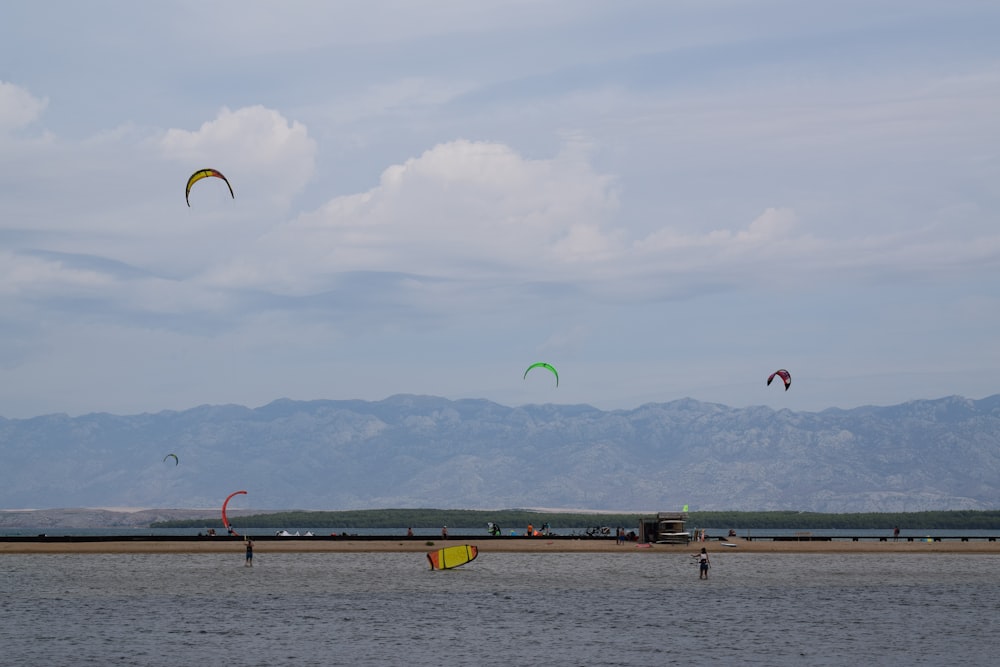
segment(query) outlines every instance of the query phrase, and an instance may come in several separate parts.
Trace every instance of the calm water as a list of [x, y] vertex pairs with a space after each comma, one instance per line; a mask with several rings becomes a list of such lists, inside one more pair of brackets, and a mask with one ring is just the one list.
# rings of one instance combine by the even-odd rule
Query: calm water
[[984, 555], [827, 555], [743, 554], [714, 550], [710, 580], [701, 582], [689, 553], [642, 551], [613, 554], [482, 554], [476, 562], [454, 571], [430, 572], [422, 554], [268, 554], [266, 543], [258, 543], [254, 568], [246, 568], [237, 544], [233, 554], [73, 555], [0, 555], [0, 663], [14, 665], [272, 666], [277, 665], [678, 665], [902, 665], [995, 665], [1000, 627], [1000, 557]]

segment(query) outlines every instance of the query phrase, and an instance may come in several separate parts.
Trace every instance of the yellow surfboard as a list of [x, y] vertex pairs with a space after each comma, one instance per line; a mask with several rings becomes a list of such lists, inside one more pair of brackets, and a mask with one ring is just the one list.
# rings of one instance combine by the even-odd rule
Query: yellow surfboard
[[447, 547], [427, 553], [427, 558], [432, 569], [436, 569], [441, 570], [454, 568], [470, 562], [476, 558], [478, 554], [478, 548], [473, 545], [457, 545]]

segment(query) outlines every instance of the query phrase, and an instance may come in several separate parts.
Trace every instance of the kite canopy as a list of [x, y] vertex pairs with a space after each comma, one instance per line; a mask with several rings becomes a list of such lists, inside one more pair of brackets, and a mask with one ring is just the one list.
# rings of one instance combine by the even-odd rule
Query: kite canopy
[[767, 380], [767, 385], [769, 386], [776, 375], [782, 379], [785, 386], [785, 391], [787, 391], [791, 384], [791, 378], [790, 374], [787, 370], [783, 369], [779, 369], [770, 375]]
[[478, 554], [478, 548], [474, 545], [457, 545], [443, 548], [426, 554], [432, 570], [442, 570], [454, 568], [470, 562], [476, 558]]
[[233, 200], [235, 197], [233, 190], [228, 180], [222, 173], [217, 170], [208, 168], [195, 171], [188, 180], [186, 187], [185, 198], [188, 206], [190, 207], [189, 196], [192, 186], [198, 181], [205, 178], [212, 177], [218, 178], [224, 181], [229, 189]]
[[221, 512], [223, 524], [229, 534], [236, 536], [240, 536], [229, 524], [226, 513], [226, 509], [229, 502], [234, 496], [247, 493], [244, 489], [233, 493], [228, 496], [223, 503]]
[[526, 379], [528, 372], [535, 368], [543, 368], [549, 370], [555, 377], [557, 388], [559, 383], [559, 378], [558, 373], [555, 368], [551, 365], [547, 363], [543, 362], [536, 362], [528, 367], [524, 374], [523, 378]]
[[171, 453], [169, 454], [168, 454], [164, 457], [163, 462], [166, 462], [169, 458], [173, 458], [176, 466], [177, 465], [179, 464], [179, 460], [176, 454]]

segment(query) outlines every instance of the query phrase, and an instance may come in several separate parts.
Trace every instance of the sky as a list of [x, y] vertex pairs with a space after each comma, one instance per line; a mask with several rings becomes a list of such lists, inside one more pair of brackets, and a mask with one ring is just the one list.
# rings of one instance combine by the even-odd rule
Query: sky
[[[1000, 5], [979, 1], [589, 1], [163, 2], [7, 3], [0, 12], [0, 381], [0, 417], [157, 412], [213, 404], [263, 405], [278, 398], [379, 400], [400, 393], [494, 400], [505, 405], [554, 403], [625, 409], [687, 397], [737, 407], [756, 405], [811, 411], [960, 395], [978, 399], [1000, 391]], [[197, 182], [184, 202], [186, 178], [202, 167], [220, 169], [234, 189], [212, 178]], [[764, 382], [779, 367], [792, 373], [791, 389]], [[559, 387], [549, 373], [524, 370], [539, 360], [559, 369]]]

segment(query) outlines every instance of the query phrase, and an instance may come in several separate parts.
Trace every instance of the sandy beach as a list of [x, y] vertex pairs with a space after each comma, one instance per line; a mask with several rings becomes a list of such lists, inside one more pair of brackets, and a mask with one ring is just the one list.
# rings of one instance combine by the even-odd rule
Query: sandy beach
[[[704, 547], [711, 553], [765, 553], [818, 554], [841, 553], [876, 554], [915, 554], [938, 553], [961, 554], [1000, 554], [1000, 543], [986, 540], [945, 540], [937, 542], [915, 541], [842, 540], [828, 541], [783, 541], [734, 539], [731, 543], [737, 546], [728, 547], [717, 541], [684, 545], [647, 545], [631, 542], [621, 545], [612, 540], [525, 538], [494, 540], [487, 537], [482, 539], [448, 540], [338, 540], [280, 539], [255, 540], [255, 553], [292, 553], [425, 552], [445, 546], [464, 543], [475, 544], [481, 553], [636, 553], [663, 554], [694, 553]], [[144, 541], [126, 540], [83, 542], [0, 542], [0, 554], [56, 554], [209, 553], [242, 552], [243, 541], [223, 538], [218, 540], [190, 541]]]

